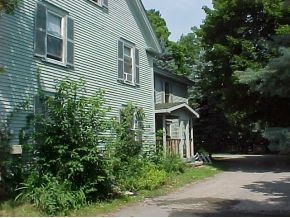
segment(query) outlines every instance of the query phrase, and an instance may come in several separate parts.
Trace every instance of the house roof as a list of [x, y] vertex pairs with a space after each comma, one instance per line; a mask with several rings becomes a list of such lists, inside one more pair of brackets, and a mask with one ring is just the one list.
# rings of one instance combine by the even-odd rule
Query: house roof
[[144, 35], [147, 40], [147, 46], [146, 50], [151, 53], [155, 54], [159, 55], [158, 54], [162, 53], [162, 50], [157, 37], [146, 14], [146, 10], [141, 0], [132, 0], [128, 1], [128, 2], [132, 4], [140, 13], [137, 13], [137, 15], [139, 19], [141, 25], [144, 29]]
[[188, 85], [193, 85], [194, 83], [193, 81], [188, 79], [188, 78], [184, 76], [178, 75], [170, 71], [166, 70], [160, 68], [155, 65], [154, 66], [154, 74], [167, 78], [171, 79], [178, 82]]
[[177, 102], [175, 103], [167, 103], [155, 104], [155, 113], [168, 113], [168, 114], [172, 113], [172, 112], [182, 108], [187, 110], [191, 113], [193, 114], [198, 118], [201, 116], [186, 103], [182, 102]]

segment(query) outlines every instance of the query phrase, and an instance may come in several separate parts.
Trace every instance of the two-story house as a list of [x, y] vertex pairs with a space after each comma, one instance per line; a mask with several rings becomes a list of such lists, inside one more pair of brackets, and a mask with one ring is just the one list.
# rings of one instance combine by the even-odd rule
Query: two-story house
[[154, 81], [155, 93], [154, 97], [155, 109], [155, 119], [156, 131], [161, 131], [162, 135], [157, 143], [162, 146], [162, 150], [169, 153], [179, 154], [183, 158], [191, 158], [194, 154], [193, 129], [193, 123], [195, 119], [199, 117], [199, 114], [188, 105], [188, 86], [193, 85], [193, 82], [185, 77], [179, 76], [171, 72], [154, 67]]
[[[118, 118], [120, 109], [129, 102], [144, 110], [146, 118], [144, 122], [143, 140], [146, 145], [155, 145], [155, 117], [153, 65], [153, 57], [161, 52], [160, 46], [149, 22], [141, 0], [79, 0], [75, 1], [69, 0], [21, 0], [18, 8], [13, 15], [4, 14], [0, 16], [0, 66], [5, 67], [5, 73], [0, 74], [0, 117], [10, 116], [10, 133], [12, 137], [11, 144], [19, 145], [19, 130], [25, 126], [27, 112], [15, 112], [15, 107], [27, 99], [32, 113], [35, 108], [35, 96], [37, 92], [37, 68], [41, 69], [40, 80], [45, 91], [53, 92], [57, 80], [61, 80], [67, 76], [74, 80], [79, 80], [82, 76], [86, 81], [86, 92], [89, 97], [99, 88], [105, 91], [106, 106], [111, 106], [110, 116]], [[14, 111], [13, 116], [9, 115]]]

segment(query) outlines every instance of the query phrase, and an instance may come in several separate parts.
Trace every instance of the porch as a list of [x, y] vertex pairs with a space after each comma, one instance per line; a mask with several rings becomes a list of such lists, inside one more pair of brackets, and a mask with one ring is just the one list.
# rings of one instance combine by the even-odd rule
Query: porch
[[[181, 139], [167, 139], [166, 142], [166, 151], [165, 149], [166, 154], [176, 154], [182, 156], [184, 158], [186, 158], [186, 149], [183, 148], [182, 151], [184, 152], [180, 153], [180, 147]], [[162, 147], [162, 151], [163, 149], [163, 140], [156, 140], [156, 145]], [[189, 152], [191, 158], [194, 154], [194, 151], [190, 145], [189, 148]], [[193, 140], [191, 139], [189, 139], [189, 143], [192, 144], [193, 144]]]
[[167, 103], [165, 104], [156, 104], [155, 111], [156, 130], [160, 133], [157, 138], [157, 146], [159, 146], [159, 150], [161, 150], [166, 154], [178, 154], [181, 158], [188, 159], [194, 156], [193, 128], [193, 123], [195, 118], [200, 116], [185, 103]]

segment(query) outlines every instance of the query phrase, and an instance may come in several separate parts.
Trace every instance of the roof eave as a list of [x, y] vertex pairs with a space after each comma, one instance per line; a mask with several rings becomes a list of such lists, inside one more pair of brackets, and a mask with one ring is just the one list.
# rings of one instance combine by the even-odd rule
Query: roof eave
[[160, 114], [170, 114], [174, 111], [184, 107], [198, 118], [200, 118], [200, 115], [194, 110], [185, 103], [175, 106], [172, 107], [167, 109], [161, 109], [155, 110], [155, 113]]
[[149, 31], [153, 44], [155, 48], [153, 48], [155, 54], [159, 54], [163, 52], [162, 51], [160, 44], [156, 35], [151, 25], [146, 13], [146, 10], [141, 0], [131, 1], [136, 3], [140, 11], [144, 22], [146, 26]]

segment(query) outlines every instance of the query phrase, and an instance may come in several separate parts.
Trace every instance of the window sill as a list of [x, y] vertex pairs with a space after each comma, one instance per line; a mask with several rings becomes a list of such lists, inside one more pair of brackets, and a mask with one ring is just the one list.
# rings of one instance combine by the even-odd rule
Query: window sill
[[49, 58], [40, 57], [36, 55], [34, 56], [40, 58], [41, 61], [44, 62], [54, 65], [60, 66], [61, 67], [70, 69], [74, 69], [74, 66], [68, 65], [63, 62], [54, 60]]
[[140, 85], [138, 84], [133, 83], [129, 82], [119, 79], [117, 81], [122, 84], [133, 87], [140, 87]]
[[64, 62], [59, 61], [48, 58], [44, 58], [43, 61], [53, 64], [58, 65], [63, 67], [67, 67], [66, 66], [64, 63]]

